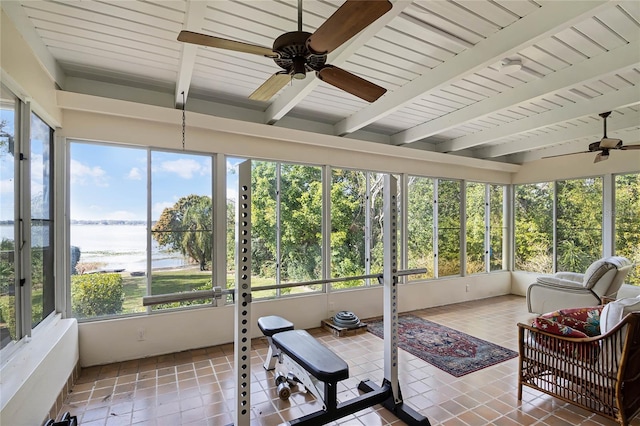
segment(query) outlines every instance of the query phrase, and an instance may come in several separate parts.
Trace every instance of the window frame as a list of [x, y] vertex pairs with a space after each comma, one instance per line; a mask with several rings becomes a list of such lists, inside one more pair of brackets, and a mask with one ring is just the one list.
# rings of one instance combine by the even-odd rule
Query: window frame
[[[32, 103], [19, 95], [16, 91], [1, 82], [3, 94], [10, 94], [13, 100], [13, 136], [9, 135], [13, 140], [13, 204], [13, 240], [14, 244], [13, 281], [9, 286], [14, 288], [14, 301], [12, 305], [15, 309], [15, 340], [11, 339], [6, 345], [0, 348], [3, 359], [8, 360], [26, 341], [48, 325], [59, 312], [60, 291], [54, 280], [58, 264], [59, 254], [57, 250], [59, 246], [56, 242], [57, 230], [57, 215], [55, 189], [57, 181], [55, 171], [55, 127], [32, 108]], [[48, 222], [48, 240], [50, 252], [46, 264], [43, 255], [42, 276], [50, 278], [46, 291], [50, 293], [47, 305], [51, 312], [43, 313], [37, 322], [34, 321], [32, 261], [33, 263], [32, 233], [33, 223], [37, 222], [32, 216], [32, 188], [33, 184], [32, 163], [37, 156], [32, 156], [32, 122], [35, 118], [46, 127], [46, 139], [41, 142], [49, 155], [43, 168], [49, 193], [41, 210], [49, 216], [39, 220]], [[43, 304], [45, 287], [43, 287]]]

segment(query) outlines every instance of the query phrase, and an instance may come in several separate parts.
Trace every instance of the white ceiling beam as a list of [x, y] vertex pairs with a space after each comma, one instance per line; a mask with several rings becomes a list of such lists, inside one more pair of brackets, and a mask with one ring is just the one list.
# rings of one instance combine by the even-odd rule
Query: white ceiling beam
[[[520, 170], [520, 165], [511, 164], [410, 149], [406, 149], [389, 145], [358, 140], [341, 138], [333, 135], [325, 135], [304, 131], [235, 120], [188, 111], [190, 127], [211, 130], [216, 132], [256, 137], [256, 141], [272, 140], [297, 143], [312, 146], [318, 146], [336, 149], [336, 155], [346, 151], [350, 156], [359, 153], [378, 155], [387, 157], [430, 162], [441, 164], [449, 164], [453, 167], [469, 167], [498, 172], [514, 173]], [[56, 91], [59, 108], [88, 113], [95, 112], [101, 114], [177, 125], [181, 123], [181, 112], [173, 109], [70, 92]]]
[[[181, 49], [179, 63], [179, 67], [176, 85], [175, 100], [175, 106], [181, 109], [188, 96], [192, 77], [195, 65], [195, 62], [198, 46], [190, 43], [181, 43]], [[183, 30], [202, 31], [207, 5], [207, 1], [195, 0], [187, 0]]]
[[592, 16], [603, 9], [612, 7], [616, 3], [598, 0], [599, 1], [556, 1], [544, 2], [542, 7], [476, 44], [474, 48], [462, 52], [395, 91], [386, 94], [374, 103], [336, 124], [334, 134], [343, 135], [353, 132], [394, 112], [413, 101], [422, 97], [428, 92], [443, 87], [515, 53], [574, 24]]
[[1, 9], [7, 14], [31, 49], [36, 57], [50, 77], [59, 87], [64, 88], [66, 75], [62, 68], [58, 63], [40, 37], [23, 8], [20, 1], [6, 0], [1, 0], [0, 5]]
[[[603, 132], [603, 123], [601, 119], [587, 124], [568, 128], [564, 130], [553, 132], [540, 136], [533, 137], [481, 149], [474, 151], [474, 158], [490, 158], [518, 153], [524, 151], [529, 151], [547, 147], [557, 144], [569, 142], [575, 139], [590, 137], [601, 137]], [[640, 111], [632, 111], [623, 115], [616, 114], [609, 119], [607, 123], [607, 129], [609, 133], [623, 130], [636, 126], [640, 123]], [[581, 148], [587, 149], [586, 145]]]
[[[392, 9], [359, 33], [339, 49], [333, 52], [328, 58], [328, 63], [338, 67], [345, 63], [357, 50], [363, 46], [389, 23], [393, 19], [411, 4], [411, 1], [403, 0], [393, 1]], [[320, 84], [320, 80], [314, 76], [313, 78], [309, 78], [302, 81], [298, 81], [280, 94], [271, 104], [267, 109], [265, 113], [265, 123], [272, 124], [279, 120], [300, 102]]]
[[[430, 121], [398, 133], [392, 136], [392, 143], [396, 145], [408, 144], [448, 130], [467, 122], [488, 116], [503, 109], [543, 96], [549, 96], [556, 92], [578, 84], [584, 84], [619, 70], [633, 66], [640, 62], [640, 43], [636, 41], [601, 55], [586, 60], [553, 73], [546, 77], [524, 84]], [[471, 148], [453, 140], [442, 143], [437, 146], [437, 152], [448, 152]], [[576, 79], [578, 75], [580, 82]]]
[[596, 97], [588, 101], [584, 101], [534, 115], [489, 129], [454, 139], [464, 145], [475, 146], [499, 140], [507, 137], [557, 124], [592, 114], [598, 114], [604, 111], [609, 111], [640, 103], [640, 92], [632, 89], [623, 89]]
[[470, 49], [474, 47], [473, 43], [471, 43], [463, 39], [429, 24], [418, 19], [408, 14], [404, 14], [401, 18], [419, 27], [424, 28], [433, 33], [437, 34], [442, 37], [452, 42], [465, 49]]

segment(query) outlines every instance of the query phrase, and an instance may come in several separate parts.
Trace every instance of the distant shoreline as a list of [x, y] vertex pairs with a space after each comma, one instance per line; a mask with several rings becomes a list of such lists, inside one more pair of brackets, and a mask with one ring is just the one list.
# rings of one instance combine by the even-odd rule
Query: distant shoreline
[[[110, 220], [105, 219], [101, 220], [71, 220], [69, 225], [126, 225], [139, 226], [148, 224], [146, 220]], [[14, 225], [14, 220], [0, 220], [0, 226]], [[155, 220], [150, 223], [155, 225]]]

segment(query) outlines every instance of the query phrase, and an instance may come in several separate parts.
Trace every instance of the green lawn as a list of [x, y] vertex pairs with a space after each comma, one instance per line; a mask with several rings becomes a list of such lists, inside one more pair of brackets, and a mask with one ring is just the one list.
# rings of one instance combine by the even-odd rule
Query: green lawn
[[[205, 288], [211, 288], [211, 271], [200, 271], [196, 268], [176, 270], [156, 271], [152, 272], [152, 289], [151, 294], [156, 295], [190, 291]], [[142, 305], [142, 299], [147, 293], [146, 287], [147, 277], [132, 277], [128, 274], [122, 274], [125, 297], [122, 314], [145, 312], [147, 308]], [[252, 277], [252, 288], [274, 284], [273, 278], [266, 278]], [[273, 298], [276, 294], [275, 290], [253, 291], [253, 299]], [[282, 294], [294, 294], [307, 292], [311, 290], [303, 287], [288, 289], [283, 289]], [[227, 276], [227, 288], [233, 288], [235, 283], [235, 274], [230, 272]], [[209, 299], [195, 302], [184, 302], [182, 305], [211, 303]], [[176, 307], [181, 305], [173, 304], [165, 307]]]

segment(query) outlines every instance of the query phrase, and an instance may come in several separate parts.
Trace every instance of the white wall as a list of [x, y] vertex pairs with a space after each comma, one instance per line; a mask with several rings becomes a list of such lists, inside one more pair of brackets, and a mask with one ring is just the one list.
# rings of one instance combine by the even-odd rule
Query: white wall
[[640, 286], [625, 284], [624, 283], [618, 292], [617, 297], [619, 299], [626, 298], [639, 297], [640, 295]]
[[44, 70], [37, 58], [31, 52], [29, 46], [5, 12], [0, 10], [0, 63], [2, 67], [2, 82], [23, 99], [29, 99], [32, 104], [32, 110], [53, 127], [59, 126], [62, 121], [62, 111], [57, 105], [54, 79]]
[[[183, 310], [137, 317], [81, 323], [79, 327], [80, 360], [83, 367], [139, 358], [234, 342], [234, 306], [224, 306]], [[383, 289], [379, 287], [286, 298], [270, 301], [258, 301], [251, 304], [252, 336], [258, 338], [261, 334], [256, 324], [257, 318], [266, 315], [280, 315], [293, 322], [297, 328], [308, 329], [322, 326], [320, 322], [340, 310], [352, 311], [361, 319], [381, 316], [383, 312]], [[399, 309], [402, 312], [507, 294], [511, 291], [510, 272], [494, 273], [398, 285]], [[145, 341], [138, 341], [138, 330], [144, 330]]]
[[[0, 425], [41, 425], [73, 371], [79, 359], [78, 340], [78, 327], [75, 319], [61, 319], [59, 315], [44, 321], [36, 327], [30, 340], [22, 339], [11, 352], [3, 351], [0, 369]], [[3, 10], [0, 13], [0, 50], [1, 80], [20, 98], [31, 103], [31, 109], [54, 128], [62, 123], [62, 111], [57, 104], [55, 80], [44, 69], [31, 51], [27, 43]]]
[[538, 277], [550, 274], [544, 274], [531, 272], [521, 271], [511, 271], [511, 293], [516, 295], [525, 296], [528, 288], [530, 284], [535, 283]]
[[[198, 152], [219, 153], [235, 156], [346, 167], [385, 172], [406, 173], [428, 176], [446, 177], [486, 182], [507, 184], [511, 182], [513, 172], [521, 169], [518, 165], [460, 157], [434, 152], [416, 150], [340, 137], [319, 134], [187, 112], [186, 123], [186, 150]], [[174, 109], [60, 91], [58, 95], [59, 104], [64, 110], [64, 126], [57, 135], [67, 138], [122, 143], [134, 146], [150, 146], [159, 148], [182, 149], [181, 111]]]
[[22, 347], [7, 359], [3, 359], [0, 374], [1, 391], [0, 396], [0, 424], [22, 426], [41, 425], [73, 371], [79, 359], [78, 340], [78, 325], [75, 319], [61, 319], [59, 315], [49, 319], [34, 331], [33, 338], [18, 342]]

